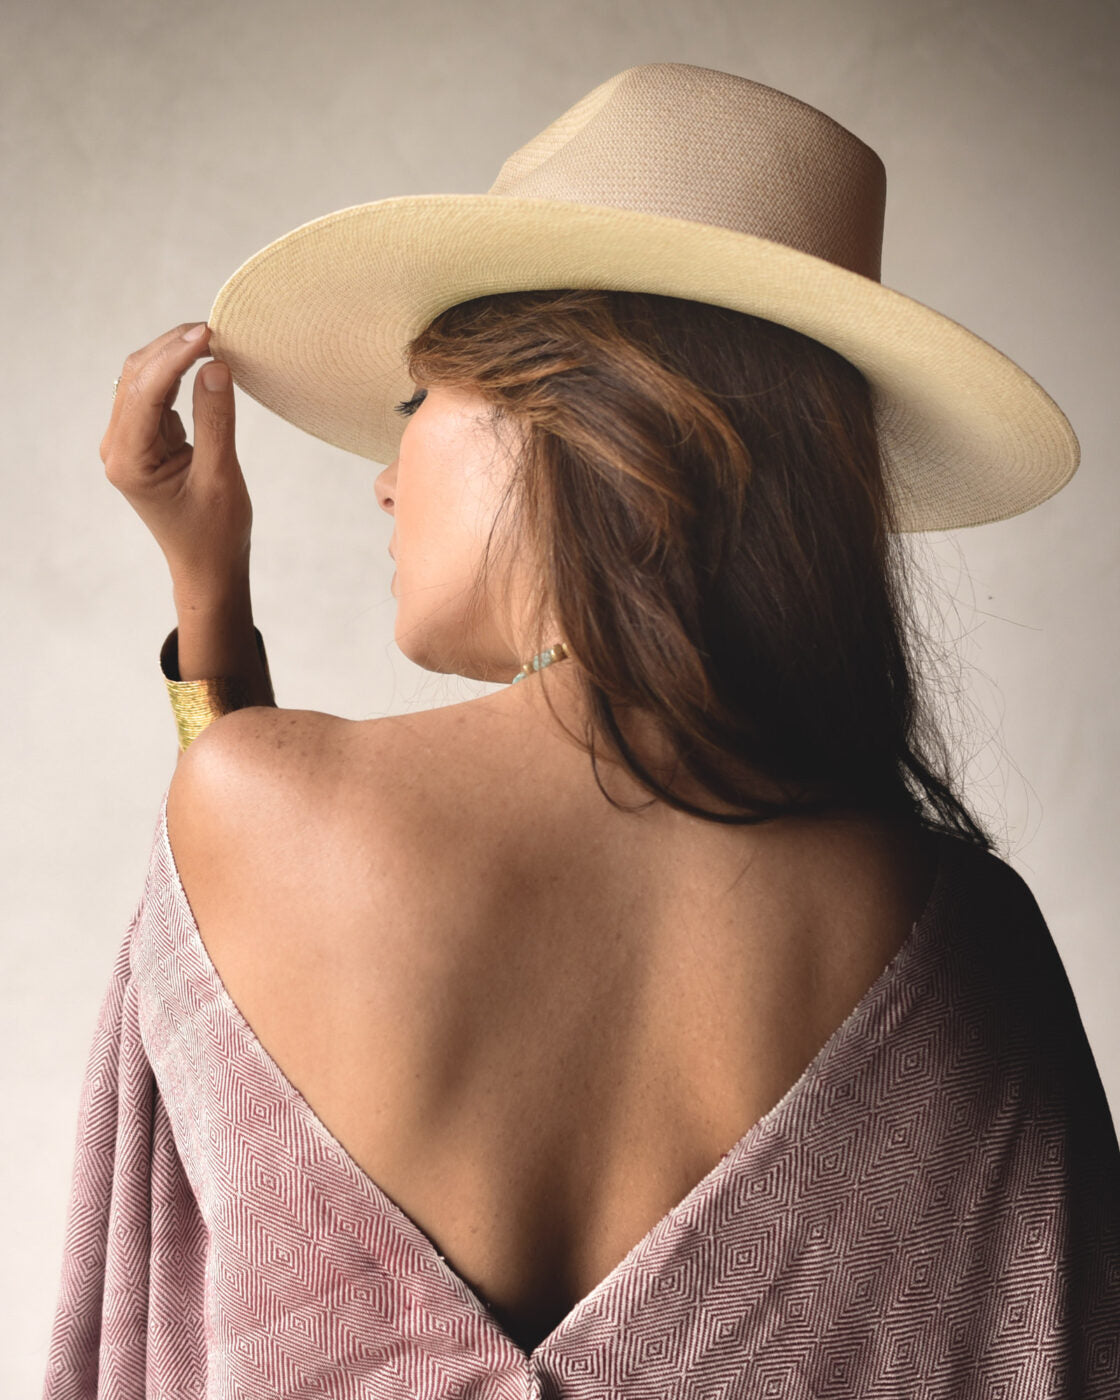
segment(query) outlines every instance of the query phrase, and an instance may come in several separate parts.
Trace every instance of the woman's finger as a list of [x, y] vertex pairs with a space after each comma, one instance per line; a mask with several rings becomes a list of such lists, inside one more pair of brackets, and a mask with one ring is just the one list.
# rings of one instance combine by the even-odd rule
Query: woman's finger
[[230, 476], [240, 477], [241, 471], [237, 458], [235, 443], [235, 404], [229, 369], [223, 362], [215, 361], [204, 366], [195, 379], [193, 387], [194, 463], [192, 470], [210, 482]]
[[[101, 445], [101, 459], [107, 463], [109, 450], [112, 446], [117, 424], [129, 397], [129, 386], [146, 363], [154, 356], [162, 352], [166, 346], [182, 340], [184, 333], [201, 325], [204, 331], [199, 339], [206, 344], [209, 328], [203, 323], [183, 323], [161, 335], [139, 350], [135, 351], [126, 358], [121, 374], [118, 378], [112, 406], [110, 421]], [[175, 378], [172, 388], [176, 390], [181, 374]]]
[[[175, 402], [182, 382], [182, 374], [180, 374], [174, 380], [167, 396], [164, 401], [166, 409], [170, 410]], [[195, 339], [206, 339], [208, 344], [208, 339], [207, 335], [208, 327], [203, 326], [201, 329], [201, 336]], [[187, 329], [193, 329], [189, 325]]]
[[118, 380], [117, 392], [114, 401], [114, 410], [120, 395], [121, 388], [131, 380], [142, 365], [154, 355], [163, 349], [166, 345], [182, 338], [185, 333], [204, 323], [183, 323], [165, 332], [140, 349], [131, 353], [126, 359]]
[[167, 446], [169, 453], [175, 451], [187, 441], [187, 433], [180, 416], [176, 411], [168, 410], [165, 414], [162, 429], [162, 435]]
[[[225, 381], [223, 388], [208, 388], [201, 374], [196, 375], [193, 406], [195, 442], [192, 447], [181, 417], [172, 407], [185, 370], [195, 361], [210, 354], [207, 323], [186, 324], [162, 335], [128, 357], [119, 385], [110, 426], [102, 443], [102, 458], [110, 484], [119, 489], [147, 526], [166, 557], [174, 579], [188, 580], [194, 588], [201, 581], [241, 578], [247, 565], [252, 524], [252, 505], [236, 453], [234, 397], [228, 367], [214, 360], [213, 367]], [[186, 339], [183, 332], [198, 331], [193, 339]]]
[[112, 456], [118, 468], [140, 468], [158, 466], [163, 456], [159, 453], [161, 420], [184, 372], [206, 351], [208, 337], [204, 326], [202, 335], [193, 340], [185, 340], [181, 332], [169, 334], [129, 357], [118, 388], [109, 430], [103, 443], [102, 456], [108, 466]]

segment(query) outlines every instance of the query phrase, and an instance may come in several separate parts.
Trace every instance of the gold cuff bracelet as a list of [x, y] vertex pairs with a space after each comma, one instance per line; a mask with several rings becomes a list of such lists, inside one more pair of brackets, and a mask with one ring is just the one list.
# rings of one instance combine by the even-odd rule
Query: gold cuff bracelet
[[[178, 629], [174, 628], [168, 635], [160, 651], [160, 664], [176, 723], [180, 751], [184, 751], [198, 734], [219, 716], [252, 704], [246, 682], [235, 677], [203, 678], [186, 682], [179, 678], [178, 659]], [[255, 626], [253, 632], [270, 694], [271, 683], [263, 637]]]

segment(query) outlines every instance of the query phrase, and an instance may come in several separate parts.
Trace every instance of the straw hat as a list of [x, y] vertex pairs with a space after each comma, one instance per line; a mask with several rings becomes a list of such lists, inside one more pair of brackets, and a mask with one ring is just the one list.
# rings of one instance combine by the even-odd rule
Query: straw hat
[[883, 162], [866, 144], [826, 115], [791, 96], [739, 76], [687, 64], [657, 63], [631, 67], [599, 85], [507, 158], [487, 193], [406, 195], [341, 209], [302, 225], [255, 253], [223, 284], [209, 315], [212, 354], [228, 363], [241, 390], [291, 423], [334, 446], [387, 465], [395, 458], [404, 423], [392, 406], [413, 393], [402, 355], [407, 342], [446, 307], [484, 294], [529, 289], [602, 288], [655, 293], [721, 305], [787, 325], [833, 348], [860, 369], [870, 384], [889, 485], [899, 498], [902, 530], [955, 529], [1008, 518], [1038, 505], [1063, 487], [1079, 465], [1079, 443], [1064, 414], [1040, 386], [1010, 359], [956, 322], [879, 282], [886, 180]]

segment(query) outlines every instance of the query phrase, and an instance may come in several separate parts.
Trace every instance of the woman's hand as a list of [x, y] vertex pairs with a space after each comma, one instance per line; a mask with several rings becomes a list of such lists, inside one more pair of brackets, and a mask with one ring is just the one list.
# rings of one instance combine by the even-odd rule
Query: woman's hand
[[[216, 361], [200, 370], [193, 384], [194, 447], [187, 440], [186, 430], [173, 406], [184, 372], [207, 351], [209, 327], [184, 323], [127, 356], [115, 397], [109, 425], [99, 449], [108, 480], [123, 494], [147, 526], [167, 559], [177, 597], [203, 598], [228, 595], [234, 589], [248, 586], [252, 506], [234, 445], [234, 398], [228, 367]], [[207, 387], [206, 378], [217, 370], [223, 382], [216, 390]], [[184, 339], [184, 333], [201, 330], [196, 339]]]
[[[254, 638], [248, 562], [253, 509], [234, 446], [234, 399], [228, 367], [215, 361], [196, 375], [193, 394], [194, 448], [188, 443], [182, 422], [172, 407], [184, 372], [207, 350], [209, 327], [186, 322], [127, 357], [116, 393], [110, 423], [99, 449], [108, 480], [125, 496], [154, 536], [170, 566], [178, 623], [178, 667], [181, 680], [224, 677], [242, 680], [250, 704], [274, 705], [271, 683]], [[206, 377], [217, 368], [223, 381], [217, 389], [207, 388]]]

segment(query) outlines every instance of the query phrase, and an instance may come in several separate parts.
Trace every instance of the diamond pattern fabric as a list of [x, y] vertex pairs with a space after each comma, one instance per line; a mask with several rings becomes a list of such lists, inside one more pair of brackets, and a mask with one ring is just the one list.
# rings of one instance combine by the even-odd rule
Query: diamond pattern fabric
[[788, 1092], [529, 1355], [513, 1342], [426, 1236], [353, 1161], [271, 1059], [225, 990], [200, 938], [168, 844], [164, 793], [144, 889], [119, 950], [98, 1019], [83, 1083], [63, 1263], [43, 1400], [344, 1400], [669, 1400], [806, 1400], [810, 1397], [1029, 1400], [1120, 1397], [1120, 1152], [1100, 1080], [1060, 958], [1033, 895], [1007, 863], [945, 836], [932, 895], [905, 944]]

